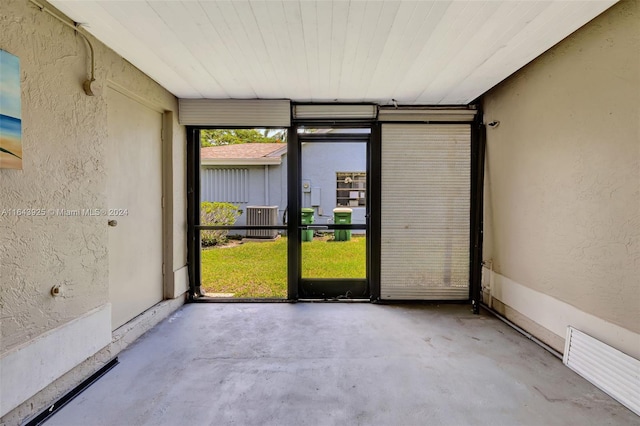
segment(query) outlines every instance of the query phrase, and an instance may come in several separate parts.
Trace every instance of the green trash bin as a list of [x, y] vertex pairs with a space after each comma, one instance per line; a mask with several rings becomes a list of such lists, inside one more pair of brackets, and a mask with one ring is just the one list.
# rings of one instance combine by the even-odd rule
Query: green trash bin
[[[314, 208], [301, 208], [301, 221], [302, 225], [309, 225], [314, 223]], [[302, 230], [302, 242], [309, 241], [313, 241], [313, 230]]]
[[[341, 207], [333, 209], [334, 217], [334, 224], [351, 224], [352, 212], [352, 208], [339, 208]], [[351, 230], [334, 230], [334, 241], [350, 241], [351, 237]]]

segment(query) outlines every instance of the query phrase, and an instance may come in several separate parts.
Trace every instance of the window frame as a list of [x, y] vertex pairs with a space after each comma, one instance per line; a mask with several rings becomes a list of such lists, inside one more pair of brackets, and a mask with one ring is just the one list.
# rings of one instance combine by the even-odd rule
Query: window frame
[[[367, 172], [343, 171], [336, 171], [336, 207], [359, 208], [366, 208], [367, 202]], [[358, 192], [358, 197], [354, 198], [350, 196], [352, 192]], [[349, 192], [348, 197], [340, 194], [345, 192]], [[352, 201], [356, 201], [358, 204], [352, 204]], [[352, 185], [350, 186], [343, 186], [345, 185]]]

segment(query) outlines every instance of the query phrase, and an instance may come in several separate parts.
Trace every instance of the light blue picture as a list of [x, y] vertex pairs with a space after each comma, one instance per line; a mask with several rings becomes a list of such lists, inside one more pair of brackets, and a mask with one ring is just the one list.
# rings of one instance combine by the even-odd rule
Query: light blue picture
[[5, 51], [0, 50], [0, 168], [22, 169], [22, 143], [21, 120], [21, 102], [20, 71], [19, 58]]

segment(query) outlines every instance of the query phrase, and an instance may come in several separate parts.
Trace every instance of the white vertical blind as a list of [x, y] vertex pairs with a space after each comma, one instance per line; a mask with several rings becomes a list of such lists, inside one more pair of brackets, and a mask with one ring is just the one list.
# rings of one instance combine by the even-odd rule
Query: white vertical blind
[[447, 300], [461, 300], [469, 298], [470, 169], [470, 126], [465, 124], [383, 124], [382, 129], [382, 196], [381, 298], [386, 299]]
[[240, 168], [203, 168], [201, 171], [201, 201], [224, 202], [238, 204], [247, 203], [249, 196], [249, 186], [248, 169]]

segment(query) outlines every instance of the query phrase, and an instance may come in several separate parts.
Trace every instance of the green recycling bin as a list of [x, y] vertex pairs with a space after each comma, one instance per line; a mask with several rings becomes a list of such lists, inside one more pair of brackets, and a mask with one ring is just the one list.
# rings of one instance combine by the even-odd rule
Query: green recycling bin
[[[333, 209], [334, 217], [334, 224], [351, 224], [352, 212], [352, 208], [339, 208], [341, 207]], [[350, 241], [351, 237], [351, 230], [334, 230], [334, 241]]]
[[[314, 208], [301, 208], [301, 221], [302, 225], [309, 225], [314, 223]], [[309, 241], [313, 241], [313, 230], [302, 230], [302, 242]]]

